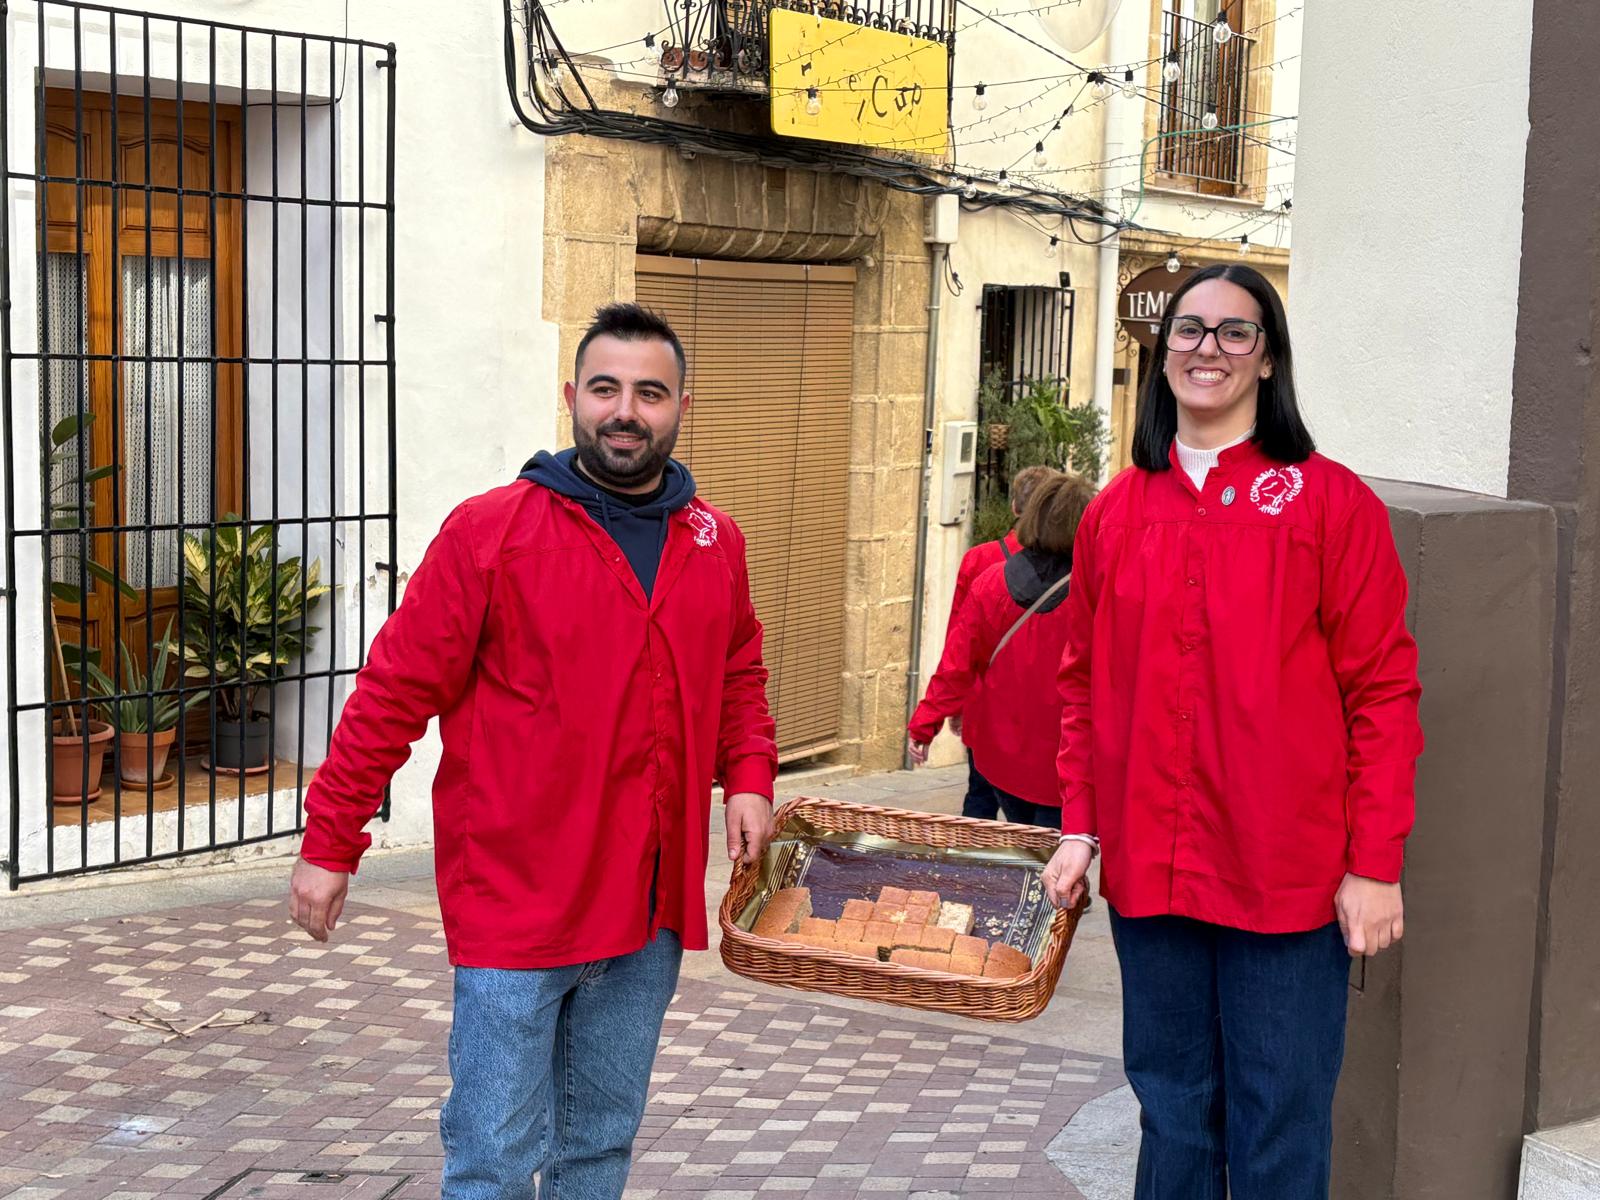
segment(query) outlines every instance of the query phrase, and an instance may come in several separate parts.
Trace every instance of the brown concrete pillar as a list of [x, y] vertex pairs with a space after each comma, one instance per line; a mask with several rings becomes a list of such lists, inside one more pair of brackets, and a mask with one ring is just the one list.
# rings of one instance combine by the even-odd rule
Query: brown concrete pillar
[[1418, 770], [1418, 813], [1405, 873], [1406, 938], [1398, 950], [1353, 968], [1348, 1055], [1336, 1103], [1334, 1194], [1340, 1200], [1505, 1200], [1514, 1194], [1520, 1144], [1538, 913], [1554, 612], [1555, 519], [1547, 507], [1413, 484], [1371, 481], [1386, 502], [1411, 587], [1410, 623], [1421, 650], [1422, 721], [1428, 744]]
[[1562, 0], [1535, 0], [1521, 271], [1508, 495], [1551, 505], [1559, 522], [1552, 720], [1543, 814], [1542, 895], [1527, 1093], [1526, 1128], [1550, 1128], [1600, 1115], [1600, 879], [1600, 366], [1593, 355], [1600, 319], [1600, 94], [1594, 86], [1594, 64], [1600, 60], [1600, 24], [1591, 5]]

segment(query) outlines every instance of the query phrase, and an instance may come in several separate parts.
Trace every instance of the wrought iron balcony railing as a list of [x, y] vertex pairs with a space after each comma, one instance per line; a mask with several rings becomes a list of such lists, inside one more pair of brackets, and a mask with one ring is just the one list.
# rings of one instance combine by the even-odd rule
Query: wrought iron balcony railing
[[1158, 169], [1204, 194], [1236, 195], [1246, 190], [1246, 135], [1238, 127], [1249, 123], [1249, 89], [1255, 40], [1238, 34], [1219, 46], [1214, 41], [1211, 24], [1168, 12], [1164, 24], [1164, 63], [1178, 65], [1178, 78], [1163, 82]]
[[955, 0], [863, 0], [855, 4], [801, 0], [664, 0], [669, 22], [661, 40], [661, 71], [682, 87], [764, 94], [768, 84], [768, 13], [777, 8], [814, 14], [820, 17], [938, 42], [954, 49]]

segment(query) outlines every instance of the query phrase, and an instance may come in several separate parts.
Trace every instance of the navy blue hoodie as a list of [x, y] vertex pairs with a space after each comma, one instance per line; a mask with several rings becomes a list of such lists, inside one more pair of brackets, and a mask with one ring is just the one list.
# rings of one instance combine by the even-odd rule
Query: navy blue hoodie
[[665, 542], [670, 514], [686, 506], [695, 496], [696, 484], [687, 467], [669, 458], [660, 486], [652, 494], [628, 495], [606, 489], [590, 481], [576, 470], [576, 449], [568, 449], [553, 455], [543, 450], [526, 463], [518, 476], [577, 501], [611, 537], [629, 560], [647, 599], [651, 596]]

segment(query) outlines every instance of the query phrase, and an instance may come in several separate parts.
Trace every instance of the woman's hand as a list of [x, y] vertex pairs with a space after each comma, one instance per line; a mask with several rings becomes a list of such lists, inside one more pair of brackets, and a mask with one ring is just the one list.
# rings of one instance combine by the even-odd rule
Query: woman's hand
[[1335, 902], [1337, 917], [1349, 953], [1352, 957], [1373, 956], [1400, 940], [1403, 935], [1403, 903], [1401, 887], [1398, 883], [1388, 883], [1348, 873], [1337, 893]]
[[917, 765], [924, 765], [928, 757], [928, 744], [908, 738], [908, 753], [913, 763]]
[[1087, 891], [1086, 873], [1094, 855], [1094, 849], [1086, 842], [1064, 839], [1043, 872], [1043, 882], [1046, 895], [1057, 908], [1072, 908], [1081, 900]]

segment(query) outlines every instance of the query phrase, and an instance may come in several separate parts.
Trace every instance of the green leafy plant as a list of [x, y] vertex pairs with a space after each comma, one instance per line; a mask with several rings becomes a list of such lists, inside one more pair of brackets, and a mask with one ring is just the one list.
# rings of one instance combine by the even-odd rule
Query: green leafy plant
[[1069, 405], [1064, 382], [1049, 378], [1030, 381], [1017, 396], [997, 373], [991, 373], [980, 385], [979, 406], [984, 420], [983, 443], [994, 448], [999, 440], [991, 431], [1003, 427], [1003, 456], [982, 487], [972, 535], [973, 544], [1000, 538], [1014, 521], [1009, 504], [1009, 479], [1026, 467], [1040, 465], [1097, 479], [1103, 471], [1110, 433], [1103, 413], [1093, 405]]
[[[93, 413], [65, 417], [51, 428], [44, 468], [47, 520], [52, 533], [68, 535], [51, 538], [50, 593], [53, 601], [81, 607], [86, 597], [79, 584], [54, 579], [56, 565], [63, 562], [115, 587], [130, 601], [137, 601], [139, 593], [110, 569], [87, 556], [80, 560], [73, 552], [70, 531], [81, 528], [80, 519], [93, 523], [95, 505], [89, 491], [96, 482], [115, 476], [116, 466], [108, 465], [55, 477], [71, 461], [88, 465]], [[99, 649], [63, 640], [53, 603], [50, 614], [55, 660], [52, 682], [59, 671], [63, 699], [87, 689], [99, 667]], [[69, 706], [65, 711], [65, 723], [70, 733], [77, 734], [77, 717]], [[78, 452], [74, 461], [68, 458], [74, 447]]]
[[106, 702], [103, 707], [113, 725], [122, 733], [151, 734], [175, 728], [182, 713], [200, 699], [199, 695], [186, 696], [181, 702], [176, 695], [148, 697], [138, 693], [163, 691], [169, 684], [168, 675], [174, 665], [170, 660], [173, 647], [170, 622], [155, 650], [155, 658], [148, 672], [141, 671], [134, 656], [125, 642], [119, 642], [123, 684], [120, 688], [98, 665], [90, 664], [88, 668], [92, 690]]
[[1009, 498], [1003, 493], [993, 489], [982, 501], [974, 514], [971, 539], [973, 545], [1000, 540], [1016, 524]]
[[183, 620], [185, 632], [184, 677], [212, 683], [226, 719], [241, 721], [251, 718], [258, 689], [275, 681], [307, 647], [319, 628], [305, 623], [320, 598], [332, 589], [320, 582], [320, 562], [313, 562], [305, 573], [298, 555], [272, 562], [276, 526], [257, 526], [246, 539], [239, 517], [229, 514], [225, 525], [201, 536], [187, 535], [184, 540]]

